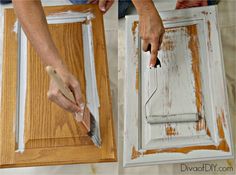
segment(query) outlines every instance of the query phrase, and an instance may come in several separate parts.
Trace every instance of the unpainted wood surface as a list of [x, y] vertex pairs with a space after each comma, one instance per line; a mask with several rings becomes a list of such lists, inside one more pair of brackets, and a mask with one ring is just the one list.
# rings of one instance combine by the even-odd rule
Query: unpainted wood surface
[[15, 142], [15, 125], [16, 103], [16, 99], [17, 93], [16, 95], [17, 77], [17, 48], [18, 50], [17, 41], [17, 37], [16, 33], [12, 32], [14, 24], [15, 15], [11, 12], [5, 12], [5, 15], [8, 16], [9, 20], [4, 20], [4, 26], [6, 26], [4, 34], [3, 58], [3, 69], [2, 84], [1, 110], [0, 117], [0, 140], [1, 138], [0, 145], [0, 164], [11, 164], [15, 162], [14, 158]]
[[[49, 85], [49, 78], [46, 73], [44, 67], [41, 63], [39, 58], [30, 44], [28, 44], [28, 70], [27, 93], [25, 122], [25, 138], [26, 148], [50, 147], [72, 145], [80, 145], [93, 144], [87, 134], [82, 132], [81, 128], [74, 119], [73, 114], [69, 113], [58, 106], [54, 103], [50, 102], [46, 97]], [[50, 31], [54, 41], [64, 61], [68, 68], [79, 81], [84, 99], [85, 89], [84, 66], [83, 57], [83, 47], [81, 23], [71, 23], [67, 24], [59, 24], [49, 25]]]

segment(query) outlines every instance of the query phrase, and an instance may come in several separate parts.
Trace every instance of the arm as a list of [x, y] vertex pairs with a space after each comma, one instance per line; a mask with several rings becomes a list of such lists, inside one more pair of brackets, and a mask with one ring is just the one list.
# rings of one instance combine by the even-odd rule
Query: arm
[[[62, 78], [64, 82], [68, 85], [75, 96], [77, 104], [82, 104], [82, 97], [80, 88], [79, 83], [69, 71], [62, 61], [59, 53], [51, 37], [48, 27], [45, 15], [43, 11], [43, 8], [40, 0], [33, 0], [25, 1], [13, 0], [14, 9], [17, 16], [27, 37], [38, 54], [45, 67], [49, 65], [55, 68], [58, 73]], [[51, 81], [48, 93], [48, 98], [63, 108], [71, 112], [79, 112], [82, 110], [78, 106], [67, 99], [60, 93], [53, 81]]]
[[206, 6], [208, 5], [208, 0], [177, 0], [176, 7], [176, 9], [180, 9], [193, 7]]
[[88, 3], [94, 4], [98, 4], [100, 10], [105, 13], [108, 11], [114, 2], [114, 0], [88, 0]]
[[140, 0], [132, 0], [133, 3], [136, 9], [139, 16], [139, 20], [140, 24], [139, 25], [140, 35], [143, 41], [143, 50], [146, 52], [148, 48], [148, 45], [151, 44], [151, 52], [150, 67], [153, 67], [156, 63], [157, 59], [158, 51], [160, 48], [165, 30], [161, 19], [157, 10], [154, 5], [153, 1], [151, 0], [145, 0], [145, 2], [144, 2]]

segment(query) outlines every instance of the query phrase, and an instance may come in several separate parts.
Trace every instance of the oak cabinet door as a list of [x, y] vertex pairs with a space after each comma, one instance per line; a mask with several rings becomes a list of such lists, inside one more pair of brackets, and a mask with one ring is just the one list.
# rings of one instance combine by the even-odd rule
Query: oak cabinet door
[[217, 19], [217, 6], [205, 7], [164, 12], [160, 13], [166, 30], [164, 36], [162, 45], [158, 55], [162, 66], [155, 69], [148, 68], [149, 63], [150, 53], [141, 52], [142, 44], [138, 34], [138, 16], [127, 16], [126, 21], [127, 47], [126, 58], [125, 105], [124, 166], [130, 166], [195, 161], [233, 158], [233, 146], [227, 95], [225, 79], [224, 64], [222, 55], [221, 44]]
[[[82, 125], [76, 122], [72, 114], [68, 113], [47, 99], [47, 92], [49, 85], [49, 78], [46, 72], [32, 46], [27, 40], [23, 31], [18, 23], [15, 15], [13, 9], [5, 9], [3, 75], [1, 110], [0, 119], [0, 167], [7, 167], [63, 164], [99, 162], [109, 162], [116, 161], [116, 146], [114, 140], [112, 112], [108, 73], [103, 21], [103, 16], [97, 6], [93, 5], [81, 5], [79, 6], [67, 6], [45, 7], [45, 12], [49, 26], [50, 31], [57, 48], [69, 69], [76, 77], [80, 83], [83, 96], [87, 101], [89, 106], [92, 104], [91, 100], [97, 100], [98, 108], [94, 111], [99, 116], [98, 120], [102, 143], [101, 148], [97, 148], [84, 130]], [[91, 82], [98, 95], [97, 98], [88, 97], [89, 89], [86, 87], [91, 86]], [[94, 71], [93, 83], [90, 79], [86, 79], [87, 74], [93, 75], [90, 71]], [[94, 69], [90, 70], [92, 67], [93, 64]]]

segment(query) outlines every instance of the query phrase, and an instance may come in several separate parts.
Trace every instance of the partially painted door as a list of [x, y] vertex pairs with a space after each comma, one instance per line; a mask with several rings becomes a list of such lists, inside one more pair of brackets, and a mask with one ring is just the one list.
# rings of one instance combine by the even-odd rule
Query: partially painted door
[[[32, 166], [39, 165], [68, 164], [74, 163], [107, 162], [116, 161], [116, 148], [113, 129], [112, 110], [110, 94], [107, 62], [103, 22], [103, 16], [96, 5], [83, 5], [79, 6], [70, 6], [48, 7], [44, 8], [52, 37], [61, 55], [69, 69], [76, 77], [80, 82], [82, 93], [85, 99], [91, 104], [89, 100], [97, 100], [100, 130], [102, 142], [101, 148], [97, 148], [84, 130], [83, 125], [78, 123], [71, 114], [65, 111], [47, 99], [47, 92], [49, 85], [49, 77], [41, 63], [39, 58], [23, 32], [12, 9], [5, 9], [4, 41], [3, 77], [2, 86], [2, 96], [0, 120], [0, 167]], [[91, 81], [96, 82], [92, 87], [97, 91], [98, 99], [94, 98], [88, 99], [88, 84], [91, 88]], [[91, 75], [90, 71], [94, 71], [95, 77], [91, 80], [86, 79], [86, 72]], [[93, 62], [94, 68], [89, 68], [87, 64]]]
[[154, 164], [182, 162], [218, 159], [225, 159], [233, 157], [233, 152], [227, 94], [225, 80], [224, 64], [222, 56], [221, 44], [217, 19], [217, 6], [170, 11], [161, 13], [166, 31], [164, 35], [162, 46], [158, 54], [161, 63], [161, 67], [154, 69], [149, 68], [150, 53], [146, 53], [141, 50], [142, 44], [138, 33], [138, 16], [127, 16], [126, 20], [127, 48], [126, 62], [125, 105], [124, 166], [132, 166]]

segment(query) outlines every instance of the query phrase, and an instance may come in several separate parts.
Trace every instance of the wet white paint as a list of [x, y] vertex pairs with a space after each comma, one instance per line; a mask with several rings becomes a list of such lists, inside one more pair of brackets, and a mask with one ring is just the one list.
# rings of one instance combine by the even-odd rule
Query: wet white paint
[[[69, 23], [82, 22], [89, 21], [95, 18], [95, 16], [92, 12], [88, 11], [84, 12], [73, 11], [69, 10], [69, 11], [54, 13], [49, 14], [51, 15], [46, 16], [47, 22], [49, 24], [56, 24]], [[19, 27], [19, 22], [20, 21], [16, 20], [13, 27], [13, 32], [18, 33]]]

